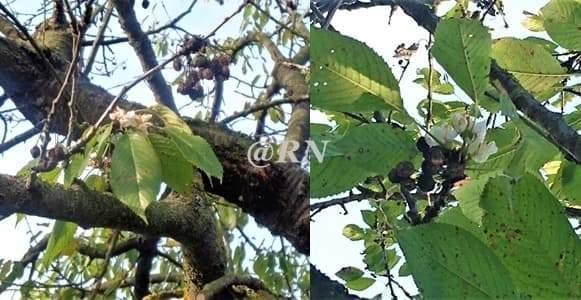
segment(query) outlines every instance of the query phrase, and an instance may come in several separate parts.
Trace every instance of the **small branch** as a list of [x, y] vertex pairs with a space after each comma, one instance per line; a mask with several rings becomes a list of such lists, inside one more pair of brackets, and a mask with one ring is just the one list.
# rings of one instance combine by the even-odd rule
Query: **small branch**
[[1, 144], [0, 145], [0, 153], [2, 153], [6, 151], [16, 145], [22, 142], [24, 142], [30, 138], [41, 132], [44, 121], [41, 121], [41, 122], [35, 125], [35, 126], [24, 132]]
[[219, 122], [221, 124], [226, 124], [231, 122], [239, 118], [244, 117], [255, 112], [259, 111], [268, 110], [269, 108], [284, 104], [292, 104], [310, 100], [306, 95], [305, 97], [297, 99], [282, 99], [256, 105], [245, 110], [241, 112], [236, 113], [224, 119]]
[[[183, 12], [171, 21], [164, 25], [153, 30], [147, 31], [143, 33], [148, 36], [159, 33], [167, 29], [175, 27], [180, 20], [184, 17], [190, 13], [195, 4], [196, 4], [197, 0], [193, 0], [187, 10]], [[118, 37], [120, 38], [115, 38], [104, 41], [100, 41], [98, 44], [101, 46], [106, 46], [121, 43], [128, 42], [130, 38], [124, 37]], [[90, 41], [84, 41], [81, 46], [90, 46], [95, 44], [95, 40]]]
[[92, 48], [90, 53], [87, 59], [86, 66], [82, 74], [83, 76], [87, 76], [91, 71], [94, 61], [102, 42], [104, 35], [106, 29], [108, 25], [114, 8], [113, 5], [113, 0], [109, 0], [107, 3], [107, 9], [104, 16], [102, 23], [98, 30], [96, 37], [92, 44]]
[[227, 274], [222, 277], [215, 280], [205, 285], [201, 292], [197, 294], [195, 300], [219, 300], [218, 296], [223, 292], [229, 289], [234, 285], [243, 285], [248, 287], [256, 291], [265, 291], [272, 295], [276, 295], [271, 292], [268, 289], [260, 280], [249, 276], [241, 275]]
[[[129, 43], [134, 50], [140, 61], [143, 71], [155, 69], [158, 63], [154, 50], [148, 37], [142, 30], [133, 7], [134, 1], [130, 1], [112, 0], [115, 7], [119, 15], [118, 17], [121, 27], [127, 35], [129, 39]], [[177, 113], [177, 110], [170, 86], [166, 82], [160, 69], [154, 71], [145, 79], [154, 95], [157, 102], [166, 106]]]
[[114, 230], [111, 237], [105, 258], [105, 261], [100, 272], [95, 279], [95, 287], [93, 292], [90, 297], [90, 299], [95, 299], [97, 292], [101, 288], [102, 280], [106, 273], [112, 256], [112, 252], [116, 245], [120, 234], [120, 230]]

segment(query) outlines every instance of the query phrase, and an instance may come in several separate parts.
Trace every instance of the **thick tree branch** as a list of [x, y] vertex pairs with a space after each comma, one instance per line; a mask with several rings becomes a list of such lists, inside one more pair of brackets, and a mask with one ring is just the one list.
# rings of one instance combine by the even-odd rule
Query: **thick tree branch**
[[[157, 66], [158, 64], [154, 50], [148, 37], [142, 30], [133, 9], [135, 0], [116, 0], [114, 5], [119, 15], [119, 21], [122, 28], [128, 36], [129, 43], [135, 51], [140, 61], [144, 72]], [[156, 71], [146, 79], [155, 97], [157, 102], [162, 104], [177, 112], [177, 108], [175, 104], [170, 86], [168, 85], [160, 71]]]
[[[254, 216], [257, 222], [270, 229], [272, 233], [284, 235], [300, 253], [308, 253], [309, 241], [308, 190], [308, 174], [298, 166], [287, 164], [276, 164], [264, 169], [257, 169], [247, 161], [247, 151], [254, 141], [247, 136], [228, 130], [223, 127], [185, 118], [194, 133], [203, 137], [210, 142], [217, 154], [224, 168], [224, 179], [222, 183], [217, 182], [207, 183], [208, 189], [213, 193], [223, 197], [228, 201], [238, 205], [246, 212]], [[38, 63], [39, 59], [33, 51], [0, 37], [0, 85], [11, 98], [22, 114], [31, 122], [35, 124], [45, 119], [47, 109], [61, 85]], [[77, 95], [75, 100], [76, 118], [77, 123], [95, 124], [115, 97], [99, 86], [94, 85], [85, 78], [79, 78]], [[60, 106], [51, 125], [51, 132], [67, 134], [68, 110]], [[116, 104], [127, 110], [142, 109], [142, 105], [122, 99]]]
[[70, 189], [66, 189], [59, 185], [51, 185], [38, 181], [31, 187], [27, 186], [26, 180], [22, 178], [0, 175], [0, 211], [13, 213], [18, 212], [47, 218], [63, 220], [76, 223], [85, 228], [102, 227], [133, 231], [137, 233], [171, 237], [182, 243], [185, 257], [196, 271], [194, 275], [186, 273], [186, 277], [189, 281], [188, 286], [200, 287], [224, 275], [226, 264], [226, 256], [224, 243], [215, 222], [210, 203], [201, 195], [197, 195], [190, 199], [185, 199], [178, 195], [172, 195], [163, 201], [152, 203], [146, 211], [147, 223], [110, 194], [97, 192], [74, 186]]

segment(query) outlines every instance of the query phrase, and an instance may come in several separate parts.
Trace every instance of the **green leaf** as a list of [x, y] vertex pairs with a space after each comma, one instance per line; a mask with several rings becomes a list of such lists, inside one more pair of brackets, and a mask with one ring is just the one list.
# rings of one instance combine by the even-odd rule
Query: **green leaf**
[[345, 267], [338, 271], [335, 275], [347, 282], [352, 281], [358, 279], [362, 277], [364, 273], [363, 271], [355, 267]]
[[474, 102], [478, 104], [488, 86], [488, 76], [490, 68], [491, 38], [489, 32], [482, 24], [475, 20], [459, 19], [454, 18], [441, 20], [436, 28], [434, 45], [431, 51], [438, 62], [450, 75], [458, 85], [459, 87], [463, 89]]
[[192, 134], [191, 130], [187, 123], [184, 122], [177, 114], [167, 107], [162, 105], [154, 105], [149, 108], [152, 112], [158, 115], [163, 121], [166, 128], [173, 128], [182, 131], [186, 133]]
[[123, 134], [115, 145], [115, 149], [112, 156], [110, 177], [110, 181], [114, 194], [118, 197], [120, 201], [126, 205], [145, 221], [145, 210], [151, 202], [155, 201], [160, 188], [162, 172], [160, 162], [155, 150], [147, 138], [139, 132], [130, 132]]
[[552, 186], [554, 193], [562, 200], [570, 203], [574, 205], [581, 205], [581, 166], [577, 165], [572, 162], [567, 160], [563, 160], [560, 165], [559, 170], [554, 180], [554, 184]]
[[343, 229], [343, 235], [349, 239], [353, 241], [361, 240], [365, 237], [363, 229], [357, 225], [353, 224], [348, 224], [350, 225], [346, 225]]
[[217, 207], [217, 211], [219, 218], [220, 222], [225, 229], [230, 230], [234, 229], [236, 227], [237, 223], [236, 209], [230, 206], [224, 205], [218, 205]]
[[53, 226], [53, 229], [48, 242], [46, 250], [41, 261], [44, 268], [47, 268], [69, 245], [74, 239], [74, 235], [78, 226], [74, 223], [66, 222], [64, 221], [56, 220]]
[[80, 154], [74, 154], [71, 158], [67, 166], [64, 171], [64, 184], [65, 188], [69, 188], [76, 177], [77, 178], [82, 172], [86, 166], [85, 161], [85, 157]]
[[566, 69], [561, 66], [559, 62], [544, 45], [538, 43], [530, 40], [522, 40], [514, 38], [502, 38], [494, 42], [492, 56], [502, 68], [514, 75], [519, 82], [540, 101], [548, 99], [557, 93], [562, 87], [561, 82], [568, 77]]
[[397, 232], [398, 240], [415, 281], [424, 298], [445, 299], [466, 299], [497, 298], [504, 299], [515, 298], [515, 287], [506, 269], [487, 246], [467, 231], [451, 225], [438, 223], [433, 223], [426, 225], [421, 225]]
[[173, 127], [165, 127], [164, 130], [170, 137], [173, 141], [185, 159], [210, 176], [212, 176], [222, 180], [223, 172], [222, 166], [212, 148], [205, 139], [183, 131]]
[[361, 214], [363, 219], [366, 224], [372, 228], [376, 226], [376, 215], [375, 211], [367, 210], [361, 210]]
[[370, 278], [366, 277], [362, 277], [355, 280], [346, 282], [346, 285], [348, 288], [357, 291], [362, 291], [368, 288], [374, 283], [375, 283], [375, 279]]
[[577, 0], [551, 0], [548, 4], [541, 9], [541, 11], [543, 18], [543, 24], [550, 37], [562, 47], [571, 50], [581, 50], [581, 21], [581, 1]]
[[311, 197], [318, 198], [342, 192], [347, 190], [371, 176], [388, 173], [390, 169], [402, 160], [409, 160], [416, 156], [417, 152], [412, 135], [408, 132], [383, 124], [371, 124], [353, 128], [347, 132], [343, 138], [328, 144], [342, 154], [324, 158], [322, 163], [317, 162], [311, 155], [311, 180], [310, 185]]
[[398, 274], [399, 277], [405, 277], [411, 275], [411, 273], [408, 266], [407, 262], [404, 262], [399, 269]]
[[571, 226], [560, 204], [542, 182], [532, 175], [527, 174], [517, 180], [506, 177], [498, 177], [493, 179], [488, 183], [482, 196], [481, 205], [486, 211], [483, 221], [484, 232], [486, 233], [487, 243], [508, 269], [517, 286], [522, 293], [533, 298], [570, 299], [581, 297], [581, 269], [579, 265], [581, 261], [581, 243]]
[[[441, 74], [436, 70], [432, 69], [431, 76], [430, 75], [429, 68], [423, 68], [418, 70], [417, 69], [418, 78], [413, 81], [420, 85], [427, 90], [431, 87], [432, 92], [446, 95], [450, 95], [454, 93], [454, 89], [453, 85], [447, 82], [441, 82]], [[428, 82], [430, 77], [431, 77], [431, 82]]]
[[543, 17], [538, 15], [526, 12], [525, 11], [526, 18], [522, 21], [522, 25], [529, 30], [535, 32], [540, 32], [545, 31], [544, 25], [544, 21]]
[[310, 92], [312, 105], [327, 110], [350, 111], [396, 110], [404, 113], [403, 102], [400, 95], [399, 86], [388, 65], [376, 52], [363, 43], [333, 31], [322, 30], [312, 27], [311, 32], [311, 87]]
[[153, 146], [160, 160], [162, 171], [162, 181], [164, 182], [174, 190], [179, 193], [190, 193], [193, 185], [194, 177], [193, 167], [191, 163], [186, 160], [173, 142], [169, 139], [158, 134], [149, 134], [148, 138]]
[[106, 191], [107, 187], [107, 183], [104, 177], [103, 176], [92, 174], [94, 175], [90, 175], [85, 181], [85, 184], [90, 188], [97, 191], [102, 192]]
[[466, 230], [482, 241], [486, 240], [481, 228], [479, 227], [478, 223], [481, 223], [481, 220], [477, 223], [468, 218], [462, 211], [459, 207], [453, 207], [446, 210], [441, 214], [437, 217], [436, 221], [439, 223], [449, 224]]

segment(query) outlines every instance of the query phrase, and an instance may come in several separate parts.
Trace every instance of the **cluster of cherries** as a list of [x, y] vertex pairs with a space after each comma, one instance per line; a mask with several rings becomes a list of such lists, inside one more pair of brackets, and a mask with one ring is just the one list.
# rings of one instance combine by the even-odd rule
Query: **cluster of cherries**
[[[194, 56], [193, 60], [189, 55], [185, 55], [187, 64], [185, 78], [178, 86], [177, 90], [180, 94], [189, 96], [193, 100], [200, 98], [205, 94], [200, 80], [207, 80], [226, 81], [230, 76], [229, 64], [231, 63], [231, 58], [229, 55], [225, 54], [216, 55], [213, 59], [209, 60], [204, 54], [199, 53]], [[183, 67], [183, 63], [181, 59], [176, 59], [174, 62], [174, 69], [177, 71], [181, 71]]]
[[416, 188], [426, 193], [434, 191], [439, 182], [443, 187], [451, 188], [455, 182], [459, 181], [465, 178], [465, 160], [460, 150], [451, 150], [438, 146], [429, 147], [424, 137], [420, 137], [415, 145], [423, 155], [424, 160], [422, 161], [420, 175], [416, 177], [411, 176], [417, 172], [412, 162], [408, 161], [403, 161], [399, 163], [389, 172], [388, 177], [391, 182], [397, 184], [401, 184], [406, 190], [410, 191]]

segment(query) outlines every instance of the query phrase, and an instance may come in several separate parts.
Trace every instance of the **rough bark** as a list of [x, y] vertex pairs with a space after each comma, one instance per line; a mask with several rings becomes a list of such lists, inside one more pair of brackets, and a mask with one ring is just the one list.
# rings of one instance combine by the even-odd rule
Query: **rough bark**
[[[288, 164], [276, 164], [264, 169], [254, 168], [247, 160], [247, 150], [253, 141], [248, 136], [200, 121], [185, 118], [194, 133], [206, 138], [214, 148], [224, 168], [224, 180], [222, 184], [214, 183], [208, 187], [210, 191], [237, 205], [256, 218], [257, 222], [267, 227], [275, 234], [280, 234], [287, 238], [301, 253], [307, 254], [309, 245], [307, 188], [308, 176], [305, 171], [296, 166]], [[33, 51], [4, 38], [0, 38], [0, 84], [18, 107], [20, 111], [31, 123], [36, 124], [44, 119], [51, 102], [60, 87], [57, 80], [48, 74]], [[79, 78], [75, 104], [77, 123], [94, 124], [114, 97], [104, 89], [91, 83], [87, 78]], [[68, 118], [67, 109], [58, 109], [50, 131], [62, 134], [66, 133]], [[118, 106], [128, 109], [140, 109], [142, 105], [122, 99]]]
[[226, 251], [222, 236], [214, 217], [209, 200], [202, 192], [187, 199], [179, 195], [172, 194], [167, 200], [152, 203], [146, 210], [147, 223], [119, 201], [111, 194], [92, 191], [80, 186], [73, 186], [69, 190], [58, 184], [52, 185], [37, 181], [30, 187], [24, 178], [0, 175], [0, 212], [20, 212], [30, 215], [73, 222], [86, 229], [100, 227], [112, 228], [146, 234], [171, 237], [182, 243], [184, 250], [184, 257], [190, 269], [185, 272], [187, 286], [201, 288], [206, 284], [223, 276], [226, 269]]
[[332, 300], [353, 300], [364, 299], [357, 296], [349, 294], [348, 290], [341, 284], [331, 279], [311, 264], [310, 266], [311, 284], [310, 290], [311, 294], [310, 295], [311, 299]]

